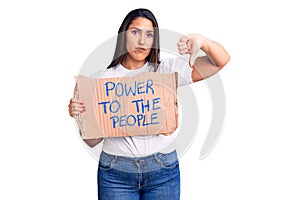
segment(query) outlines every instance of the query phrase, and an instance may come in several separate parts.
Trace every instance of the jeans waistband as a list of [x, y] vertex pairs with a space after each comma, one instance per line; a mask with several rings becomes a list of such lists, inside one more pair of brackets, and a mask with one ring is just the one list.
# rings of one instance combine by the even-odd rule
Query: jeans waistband
[[103, 151], [102, 150], [100, 157], [99, 164], [99, 168], [101, 165], [106, 166], [106, 169], [114, 169], [125, 172], [134, 173], [143, 173], [147, 172], [154, 171], [164, 168], [167, 168], [174, 165], [179, 162], [178, 161], [177, 155], [176, 151], [166, 154], [160, 153], [156, 153], [148, 156], [135, 158], [131, 157], [118, 156], [109, 154]]

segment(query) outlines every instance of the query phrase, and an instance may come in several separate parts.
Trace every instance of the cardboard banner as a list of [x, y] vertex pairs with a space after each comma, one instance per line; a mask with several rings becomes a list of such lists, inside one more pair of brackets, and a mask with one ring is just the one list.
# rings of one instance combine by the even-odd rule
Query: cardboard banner
[[78, 116], [77, 120], [81, 133], [82, 139], [89, 139], [109, 137], [116, 137], [161, 134], [168, 135], [173, 133], [178, 126], [177, 82], [177, 73], [169, 74], [162, 74], [151, 72], [147, 72], [131, 77], [103, 78], [95, 79], [83, 76], [77, 76], [76, 81], [77, 97], [86, 105], [87, 110]]

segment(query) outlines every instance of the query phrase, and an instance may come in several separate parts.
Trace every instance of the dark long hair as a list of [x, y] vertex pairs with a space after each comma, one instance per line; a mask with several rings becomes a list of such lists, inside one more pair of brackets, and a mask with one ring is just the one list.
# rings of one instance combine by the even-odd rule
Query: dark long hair
[[159, 43], [159, 29], [157, 21], [153, 13], [149, 10], [140, 8], [141, 9], [137, 9], [130, 11], [124, 19], [118, 31], [118, 35], [117, 40], [114, 56], [112, 61], [108, 67], [106, 68], [108, 69], [117, 65], [117, 64], [124, 63], [127, 52], [126, 45], [126, 32], [128, 28], [132, 21], [138, 17], [142, 17], [150, 20], [151, 21], [154, 28], [154, 39], [153, 44], [151, 50], [149, 54], [146, 58], [146, 62], [147, 61], [153, 65], [154, 69], [154, 71], [157, 71], [158, 66], [160, 62], [159, 59], [160, 50]]

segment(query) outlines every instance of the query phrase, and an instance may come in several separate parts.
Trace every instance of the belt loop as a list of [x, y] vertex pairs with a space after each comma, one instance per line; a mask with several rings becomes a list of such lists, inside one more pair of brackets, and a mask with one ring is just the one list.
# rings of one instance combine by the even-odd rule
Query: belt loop
[[154, 156], [155, 160], [158, 162], [160, 162], [160, 160], [157, 155], [159, 153], [155, 153]]
[[113, 156], [112, 163], [115, 163], [117, 161], [118, 157], [117, 155], [113, 155], [112, 158]]

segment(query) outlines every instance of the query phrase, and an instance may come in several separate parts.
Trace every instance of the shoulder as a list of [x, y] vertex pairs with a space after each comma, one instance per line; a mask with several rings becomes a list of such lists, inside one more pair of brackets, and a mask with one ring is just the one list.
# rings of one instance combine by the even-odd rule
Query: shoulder
[[171, 58], [162, 59], [160, 64], [159, 68], [161, 68], [161, 70], [182, 70], [184, 68], [188, 68], [189, 66], [189, 62], [188, 58], [183, 57], [181, 56], [177, 56], [179, 57]]
[[116, 67], [111, 67], [111, 68], [100, 71], [99, 71], [96, 72], [89, 77], [93, 78], [109, 78], [116, 77], [120, 75], [118, 72], [119, 70], [118, 71], [118, 66], [114, 66]]
[[185, 57], [181, 56], [177, 56], [179, 57], [172, 58], [162, 59], [160, 64], [158, 68], [158, 73], [172, 73], [177, 72], [179, 76], [178, 75], [179, 81], [179, 85], [186, 85], [192, 83], [192, 79], [191, 77], [192, 73], [192, 69], [189, 65], [189, 59]]

